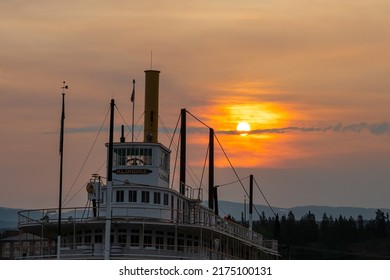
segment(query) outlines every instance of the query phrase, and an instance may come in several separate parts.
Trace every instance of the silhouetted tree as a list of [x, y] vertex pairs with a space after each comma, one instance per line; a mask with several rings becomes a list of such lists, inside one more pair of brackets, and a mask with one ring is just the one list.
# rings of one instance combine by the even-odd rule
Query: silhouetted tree
[[303, 216], [299, 222], [298, 224], [298, 228], [297, 232], [299, 232], [301, 241], [306, 242], [314, 242], [318, 241], [318, 235], [319, 229], [315, 219], [315, 215], [309, 211], [309, 213]]
[[295, 217], [292, 211], [289, 211], [286, 218], [286, 216], [282, 216], [281, 229], [280, 228], [282, 242], [288, 244], [293, 244], [296, 238], [296, 222]]
[[333, 218], [332, 220], [328, 217], [326, 213], [324, 213], [320, 225], [320, 235], [319, 237], [321, 242], [325, 244], [330, 244], [332, 240], [331, 239], [331, 233], [333, 229], [334, 224], [333, 223]]
[[[354, 245], [354, 243], [376, 239], [383, 239], [390, 235], [390, 218], [388, 213], [385, 213], [378, 209], [375, 213], [375, 218], [366, 222], [360, 214], [356, 220], [352, 217], [346, 218], [340, 215], [337, 219], [324, 213], [321, 221], [316, 221], [314, 214], [310, 212], [303, 216], [299, 221], [295, 219], [294, 212], [290, 211], [279, 220], [279, 216], [273, 217], [266, 217], [264, 212], [260, 215], [259, 220], [254, 222], [253, 229], [269, 239], [274, 238], [278, 240], [281, 248], [290, 251], [292, 259], [322, 259], [343, 258], [351, 256], [342, 253], [348, 249], [355, 248], [360, 251], [364, 243]], [[382, 244], [386, 244], [381, 240]]]
[[273, 238], [277, 240], [281, 239], [280, 238], [280, 228], [279, 215], [277, 214], [275, 218], [274, 227], [274, 231]]
[[375, 228], [374, 233], [375, 231], [375, 237], [378, 238], [385, 238], [386, 236], [386, 221], [384, 212], [378, 209], [376, 212], [376, 216], [374, 222]]

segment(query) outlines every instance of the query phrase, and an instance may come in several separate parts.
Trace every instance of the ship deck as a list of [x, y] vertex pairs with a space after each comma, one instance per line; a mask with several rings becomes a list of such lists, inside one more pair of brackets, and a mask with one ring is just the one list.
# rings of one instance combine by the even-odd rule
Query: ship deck
[[[113, 207], [111, 223], [111, 244], [110, 259], [273, 259], [278, 258], [278, 244], [276, 240], [264, 240], [262, 236], [238, 224], [220, 217], [202, 207], [185, 212], [181, 211], [161, 208], [123, 207]], [[72, 208], [63, 210], [61, 225], [62, 229], [61, 246], [61, 259], [102, 259], [104, 254], [104, 230], [106, 221], [104, 209], [100, 209], [97, 216], [93, 217], [93, 210], [89, 208]], [[58, 212], [54, 209], [39, 209], [37, 210], [27, 210], [19, 212], [19, 228], [21, 232], [33, 234], [40, 242], [28, 242], [23, 239], [23, 233], [19, 244], [19, 258], [36, 259], [49, 258], [57, 258], [56, 245], [58, 222]]]

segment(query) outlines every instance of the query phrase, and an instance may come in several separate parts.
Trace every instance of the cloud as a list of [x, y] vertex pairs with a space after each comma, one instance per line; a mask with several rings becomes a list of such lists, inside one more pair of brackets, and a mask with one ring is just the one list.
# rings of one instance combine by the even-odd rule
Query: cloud
[[[336, 133], [361, 133], [365, 131], [375, 135], [390, 135], [390, 123], [385, 121], [384, 122], [368, 124], [369, 123], [364, 122], [353, 124], [343, 125], [341, 122], [335, 125], [318, 127], [303, 127], [293, 126], [281, 128], [259, 129], [253, 130], [249, 133], [254, 134], [280, 134], [292, 132], [302, 132], [306, 133], [313, 132], [326, 132], [330, 131]], [[237, 131], [233, 130], [227, 131], [218, 131], [218, 133], [223, 134], [237, 134]]]
[[363, 122], [356, 124], [352, 124], [344, 126], [340, 124], [337, 125], [337, 132], [350, 132], [361, 133], [361, 132], [366, 130], [373, 134], [378, 135], [383, 135], [390, 134], [390, 126], [389, 122], [385, 122], [369, 124], [364, 122]]

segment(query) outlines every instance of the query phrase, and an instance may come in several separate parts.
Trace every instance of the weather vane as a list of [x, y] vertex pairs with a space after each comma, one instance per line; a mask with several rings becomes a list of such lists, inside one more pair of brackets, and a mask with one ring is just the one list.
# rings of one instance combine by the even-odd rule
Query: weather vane
[[62, 94], [65, 94], [65, 91], [64, 93], [65, 89], [68, 89], [68, 85], [64, 84], [67, 82], [63, 81], [63, 86], [61, 87], [63, 91]]

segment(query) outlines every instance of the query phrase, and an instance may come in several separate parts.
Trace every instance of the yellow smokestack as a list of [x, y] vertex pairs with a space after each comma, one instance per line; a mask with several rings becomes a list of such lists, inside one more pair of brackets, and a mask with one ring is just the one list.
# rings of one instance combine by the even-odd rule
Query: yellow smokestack
[[145, 104], [144, 127], [144, 142], [154, 143], [158, 143], [158, 120], [159, 114], [158, 110], [159, 106], [159, 75], [160, 71], [154, 70], [145, 70]]

